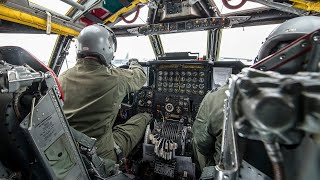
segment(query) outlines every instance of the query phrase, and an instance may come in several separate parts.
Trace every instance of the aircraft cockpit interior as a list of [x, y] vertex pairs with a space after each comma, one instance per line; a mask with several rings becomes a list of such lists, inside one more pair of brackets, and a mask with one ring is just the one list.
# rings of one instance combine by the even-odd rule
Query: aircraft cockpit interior
[[[168, 179], [191, 180], [199, 179], [230, 180], [289, 180], [319, 179], [320, 157], [320, 61], [319, 55], [320, 19], [310, 31], [306, 20], [302, 30], [290, 26], [280, 32], [299, 32], [287, 39], [280, 36], [270, 37], [279, 32], [276, 28], [296, 18], [309, 17], [319, 18], [320, 3], [316, 0], [138, 0], [0, 0], [0, 180], [48, 179], [89, 180], [107, 179], [113, 180], [142, 179], [159, 180]], [[118, 158], [122, 151], [116, 143], [112, 144], [118, 159], [117, 163], [102, 157], [97, 148], [100, 142], [69, 122], [64, 107], [66, 99], [59, 77], [74, 67], [78, 60], [82, 58], [81, 50], [90, 52], [88, 47], [79, 47], [77, 38], [82, 30], [93, 25], [106, 27], [116, 43], [112, 48], [117, 49], [110, 64], [101, 64], [112, 69], [120, 69], [132, 73], [131, 62], [137, 59], [138, 67], [142, 67], [147, 80], [139, 90], [128, 93], [118, 104], [112, 104], [118, 108], [112, 128], [125, 123], [137, 114], [149, 113], [151, 119], [138, 142], [127, 157]], [[275, 42], [268, 42], [280, 38], [282, 44], [268, 48]], [[213, 140], [196, 146], [197, 139]], [[208, 116], [204, 119], [200, 118], [199, 112]], [[198, 150], [199, 145], [205, 150], [207, 154]], [[285, 73], [289, 67], [295, 73]], [[209, 132], [218, 125], [218, 131]], [[212, 100], [213, 94], [219, 94]], [[216, 123], [215, 118], [222, 119]], [[302, 66], [297, 70], [297, 64]]]

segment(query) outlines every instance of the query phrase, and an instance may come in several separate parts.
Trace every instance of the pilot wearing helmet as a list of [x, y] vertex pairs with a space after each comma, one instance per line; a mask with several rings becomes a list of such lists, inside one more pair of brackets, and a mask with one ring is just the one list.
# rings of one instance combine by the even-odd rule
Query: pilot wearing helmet
[[[218, 164], [219, 159], [219, 155], [221, 151], [222, 130], [224, 118], [223, 109], [224, 101], [227, 97], [225, 92], [228, 88], [227, 86], [223, 86], [216, 91], [209, 92], [204, 98], [201, 104], [195, 121], [192, 128], [193, 134], [193, 144], [195, 159], [197, 160], [199, 168], [202, 170], [204, 167]], [[310, 16], [304, 16], [291, 19], [283, 23], [270, 33], [265, 42], [262, 46], [255, 62], [257, 62], [274, 53], [286, 46], [297, 39], [318, 29], [320, 29], [320, 17]], [[306, 63], [306, 54], [300, 54], [295, 60], [288, 63], [275, 70], [280, 73], [287, 74], [293, 74], [303, 70]], [[253, 154], [260, 154], [259, 158], [253, 159], [253, 164], [264, 173], [272, 177], [272, 169], [270, 163], [263, 160], [263, 158], [265, 151], [263, 148], [259, 148], [261, 145], [253, 146], [256, 148], [246, 149], [246, 150]], [[292, 167], [300, 167], [293, 162], [291, 162]], [[313, 178], [318, 176], [313, 174], [308, 176]], [[294, 178], [295, 174], [291, 172], [290, 176]], [[309, 171], [313, 173], [318, 171]], [[314, 167], [320, 167], [315, 165]]]
[[133, 60], [129, 61], [129, 69], [114, 68], [110, 65], [117, 47], [117, 43], [115, 35], [111, 29], [106, 26], [96, 24], [84, 28], [80, 33], [77, 40], [77, 62], [75, 66], [62, 73], [59, 78], [65, 97], [64, 105], [63, 109], [70, 125], [77, 130], [89, 136], [97, 139], [97, 152], [100, 157], [118, 162], [128, 155], [143, 136], [147, 125], [151, 118], [150, 114], [144, 113], [138, 114], [134, 116], [125, 123], [113, 127], [123, 98], [129, 93], [140, 89], [145, 83], [147, 79], [146, 74], [137, 60]]

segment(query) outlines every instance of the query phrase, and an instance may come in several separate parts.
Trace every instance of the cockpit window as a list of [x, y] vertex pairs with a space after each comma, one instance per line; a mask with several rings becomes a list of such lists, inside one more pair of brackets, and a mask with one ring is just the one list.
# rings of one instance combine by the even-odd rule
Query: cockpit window
[[114, 59], [112, 63], [117, 66], [125, 64], [130, 58], [136, 58], [140, 61], [146, 61], [150, 60], [155, 59], [155, 55], [151, 46], [150, 42], [149, 37], [145, 36], [141, 36], [139, 37], [119, 37], [117, 38], [118, 46]]
[[53, 47], [54, 47], [56, 39], [57, 39], [57, 35], [35, 34], [12, 34], [0, 33], [0, 37], [1, 41], [0, 42], [0, 46], [18, 46], [28, 51], [29, 52], [41, 61], [46, 64], [48, 64], [52, 51]]
[[[60, 0], [29, 0], [29, 2], [30, 2], [43, 7], [47, 9], [51, 10], [55, 12], [63, 15], [66, 14], [71, 7], [71, 6], [65, 3]], [[72, 0], [76, 2], [78, 1], [76, 0]]]
[[207, 47], [207, 31], [196, 31], [198, 32], [178, 33], [174, 34], [170, 34], [160, 35], [163, 47], [165, 53], [172, 52], [184, 52], [199, 53], [199, 57], [202, 57], [206, 55]]
[[256, 26], [226, 29], [222, 30], [221, 44], [220, 45], [219, 60], [240, 60], [244, 62], [242, 63], [249, 64], [253, 64], [253, 61], [257, 55], [260, 48], [265, 39], [278, 24], [273, 24], [275, 25], [270, 25]]

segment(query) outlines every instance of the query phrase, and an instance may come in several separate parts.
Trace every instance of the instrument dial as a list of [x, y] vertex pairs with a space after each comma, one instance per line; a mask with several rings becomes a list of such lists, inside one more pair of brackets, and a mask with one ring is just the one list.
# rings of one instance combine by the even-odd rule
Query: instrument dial
[[172, 82], [173, 81], [173, 77], [170, 76], [168, 80], [168, 81]]
[[169, 74], [171, 76], [173, 76], [174, 72], [172, 71], [170, 71]]
[[160, 87], [164, 84], [162, 82], [158, 82], [158, 87]]
[[197, 89], [198, 88], [198, 84], [193, 84], [192, 87], [193, 89]]
[[202, 95], [204, 95], [204, 91], [203, 90], [199, 90], [199, 94]]
[[191, 76], [192, 74], [189, 70], [187, 73], [187, 76]]
[[196, 83], [198, 80], [195, 76], [192, 80], [192, 81]]
[[188, 89], [191, 88], [191, 84], [189, 83], [187, 83], [186, 85], [186, 89], [187, 87]]
[[199, 78], [199, 82], [202, 83], [206, 80], [203, 78]]
[[159, 81], [162, 81], [163, 79], [162, 75], [161, 77], [160, 75], [158, 78]]
[[201, 77], [202, 77], [206, 74], [204, 72], [200, 72], [199, 75]]
[[168, 72], [166, 71], [165, 70], [163, 74], [166, 76], [168, 75]]
[[178, 70], [177, 72], [176, 70], [175, 75], [178, 76], [180, 75]]
[[159, 71], [158, 74], [160, 76], [164, 73], [161, 71]]
[[171, 88], [172, 86], [173, 88], [173, 83], [171, 81], [168, 86]]
[[181, 77], [181, 82], [184, 82], [185, 81], [185, 77]]
[[200, 84], [199, 87], [199, 89], [204, 89], [205, 85], [204, 84]]
[[181, 76], [185, 76], [186, 75], [185, 71], [182, 71], [181, 74]]
[[193, 72], [193, 76], [197, 76], [198, 74], [198, 72]]
[[190, 78], [189, 76], [186, 81], [189, 82], [193, 81], [192, 80], [191, 76]]
[[168, 85], [167, 81], [166, 83], [165, 81], [163, 84], [163, 87], [167, 87]]

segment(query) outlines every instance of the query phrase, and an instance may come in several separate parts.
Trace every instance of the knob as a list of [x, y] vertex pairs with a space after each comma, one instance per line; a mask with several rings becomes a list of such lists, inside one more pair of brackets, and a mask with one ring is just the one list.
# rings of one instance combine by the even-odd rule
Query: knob
[[170, 103], [167, 103], [165, 106], [165, 110], [168, 112], [172, 112], [174, 110], [174, 106]]

